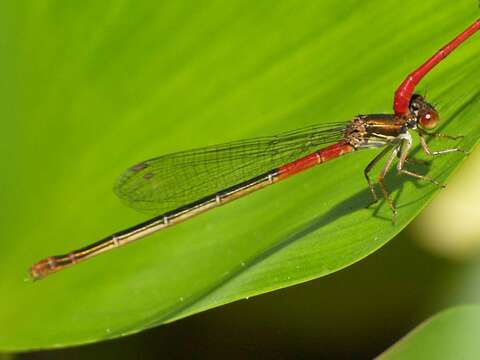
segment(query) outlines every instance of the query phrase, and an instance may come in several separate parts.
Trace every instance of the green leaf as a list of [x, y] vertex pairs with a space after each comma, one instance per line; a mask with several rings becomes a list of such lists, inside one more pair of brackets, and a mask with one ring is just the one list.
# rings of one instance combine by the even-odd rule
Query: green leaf
[[474, 305], [453, 308], [443, 311], [427, 320], [418, 326], [384, 353], [377, 358], [381, 360], [407, 359], [411, 360], [418, 359], [434, 359], [439, 360], [446, 359], [476, 359], [480, 358], [480, 347], [478, 343], [478, 335], [480, 331], [480, 306]]
[[[113, 1], [53, 2], [4, 1], [0, 6], [0, 42], [4, 51], [0, 59], [0, 115], [2, 123], [0, 195], [3, 211], [0, 221], [0, 350], [18, 351], [74, 345], [126, 335], [220, 305], [320, 277], [350, 265], [377, 250], [406, 226], [439, 189], [393, 173], [386, 178], [399, 209], [398, 223], [392, 225], [390, 209], [383, 203], [368, 209], [370, 197], [362, 171], [376, 151], [353, 153], [126, 247], [110, 252], [39, 282], [24, 282], [29, 266], [44, 256], [67, 252], [147, 219], [120, 204], [111, 191], [116, 176], [137, 161], [174, 151], [254, 136], [263, 136], [316, 123], [346, 120], [359, 113], [391, 112], [392, 94], [405, 75], [474, 20], [477, 9], [469, 3], [406, 0], [401, 2], [355, 1], [211, 1]], [[441, 132], [466, 135], [461, 144], [468, 151], [477, 144], [480, 131], [480, 69], [478, 60], [480, 38], [477, 34], [423, 80], [421, 89], [440, 108], [442, 119]], [[459, 153], [437, 159], [430, 168], [417, 168], [444, 182], [464, 159]], [[454, 147], [454, 142], [434, 142], [433, 148]]]

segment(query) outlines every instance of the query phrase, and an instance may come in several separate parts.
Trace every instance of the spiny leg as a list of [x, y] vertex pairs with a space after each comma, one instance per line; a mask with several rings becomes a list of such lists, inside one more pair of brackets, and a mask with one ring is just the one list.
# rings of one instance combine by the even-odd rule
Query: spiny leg
[[428, 176], [418, 174], [411, 171], [409, 171], [403, 168], [405, 163], [407, 162], [408, 153], [411, 147], [411, 143], [407, 140], [405, 138], [402, 142], [400, 152], [399, 160], [397, 165], [397, 169], [400, 173], [420, 179], [428, 181], [436, 185], [444, 188], [445, 186]]
[[397, 155], [399, 149], [398, 145], [394, 147], [394, 148], [378, 178], [378, 181], [382, 192], [387, 203], [392, 211], [393, 215], [392, 218], [392, 222], [395, 223], [396, 221], [397, 210], [392, 200], [389, 195], [388, 191], [385, 186], [384, 179], [394, 160]]
[[366, 167], [364, 170], [364, 174], [373, 198], [373, 201], [366, 207], [368, 207], [376, 203], [378, 200], [374, 185], [371, 180], [369, 176], [369, 173], [378, 162], [380, 160], [389, 152], [391, 148], [387, 147], [381, 151]]
[[423, 150], [426, 155], [431, 156], [436, 156], [454, 152], [458, 152], [467, 153], [462, 149], [457, 147], [438, 151], [431, 151], [426, 141], [425, 136], [425, 135], [429, 135], [442, 138], [455, 139], [461, 138], [464, 136], [455, 137], [443, 134], [435, 133], [431, 134], [423, 131], [419, 131], [419, 136], [421, 145]]
[[425, 130], [421, 129], [420, 132], [424, 135], [432, 136], [432, 137], [444, 139], [457, 140], [462, 139], [465, 137], [462, 135], [454, 136], [447, 134], [435, 132], [429, 132]]

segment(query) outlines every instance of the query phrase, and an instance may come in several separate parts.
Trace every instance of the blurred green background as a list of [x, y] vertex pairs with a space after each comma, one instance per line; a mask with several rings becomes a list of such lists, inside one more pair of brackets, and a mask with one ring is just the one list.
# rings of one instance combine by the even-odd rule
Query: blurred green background
[[[422, 208], [437, 189], [407, 180], [390, 179], [401, 202], [399, 225], [392, 226], [385, 205], [378, 211], [362, 209], [369, 200], [361, 171], [373, 154], [368, 151], [324, 166], [276, 188], [211, 213], [142, 243], [100, 258], [38, 283], [23, 282], [29, 265], [43, 256], [72, 249], [146, 218], [123, 207], [110, 191], [116, 176], [136, 161], [169, 152], [247, 137], [266, 135], [319, 122], [349, 119], [357, 113], [390, 112], [393, 91], [404, 75], [478, 16], [476, 2], [354, 1], [232, 1], [124, 2], [5, 1], [0, 4], [0, 114], [2, 122], [0, 199], [2, 203], [0, 250], [0, 350], [22, 351], [91, 342], [134, 332], [217, 305], [329, 274], [370, 254], [402, 229]], [[230, 304], [127, 337], [74, 348], [20, 354], [19, 358], [190, 358], [281, 358], [348, 357], [367, 358], [379, 354], [424, 319], [449, 306], [477, 301], [479, 229], [476, 180], [480, 172], [479, 151], [472, 153], [438, 197], [401, 234], [373, 255], [337, 273], [293, 287]], [[466, 135], [464, 146], [470, 148], [478, 141], [480, 104], [478, 58], [480, 42], [473, 38], [423, 83], [420, 90], [437, 104], [450, 132]], [[323, 225], [289, 250], [231, 284], [197, 302], [188, 302], [201, 290], [223, 278], [265, 247], [320, 218]], [[429, 173], [444, 179], [462, 160], [458, 156], [433, 162]]]

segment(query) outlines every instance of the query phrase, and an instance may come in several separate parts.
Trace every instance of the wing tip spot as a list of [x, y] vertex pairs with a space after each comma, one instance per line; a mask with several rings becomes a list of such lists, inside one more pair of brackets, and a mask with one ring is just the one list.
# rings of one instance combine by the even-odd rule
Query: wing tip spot
[[139, 163], [131, 167], [130, 170], [134, 172], [138, 172], [148, 167], [148, 163], [147, 165], [145, 162], [140, 162], [142, 163]]

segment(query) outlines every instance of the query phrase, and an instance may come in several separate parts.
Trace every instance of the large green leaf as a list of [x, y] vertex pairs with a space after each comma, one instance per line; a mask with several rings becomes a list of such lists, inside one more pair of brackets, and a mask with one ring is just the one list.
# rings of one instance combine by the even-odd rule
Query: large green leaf
[[[133, 163], [164, 153], [252, 136], [267, 135], [324, 121], [347, 120], [358, 113], [390, 112], [394, 88], [406, 74], [476, 18], [476, 7], [472, 2], [402, 1], [211, 1], [124, 1], [41, 2], [3, 1], [0, 7], [0, 37], [3, 53], [0, 59], [0, 115], [2, 120], [1, 163], [0, 315], [0, 349], [17, 351], [85, 343], [125, 335], [219, 305], [329, 274], [364, 258], [397, 234], [428, 202], [439, 189], [392, 173], [387, 180], [401, 211], [395, 226], [385, 203], [366, 210], [370, 196], [361, 172], [375, 152], [367, 151], [349, 155], [148, 238], [38, 282], [24, 282], [28, 267], [39, 258], [74, 249], [146, 218], [122, 206], [111, 191], [116, 176]], [[480, 37], [476, 36], [440, 65], [421, 85], [430, 100], [440, 104], [443, 132], [466, 135], [461, 145], [469, 151], [477, 143], [480, 131], [480, 65]], [[430, 168], [418, 168], [443, 182], [461, 162], [464, 156], [456, 154], [437, 159]], [[433, 142], [434, 148], [453, 145]]]
[[446, 310], [434, 316], [418, 326], [379, 357], [378, 360], [384, 360], [407, 359], [411, 360], [420, 359], [434, 359], [438, 360], [461, 359], [465, 360], [470, 359], [480, 359], [480, 346], [478, 342], [478, 335], [480, 331], [480, 307], [471, 305], [458, 307]]

